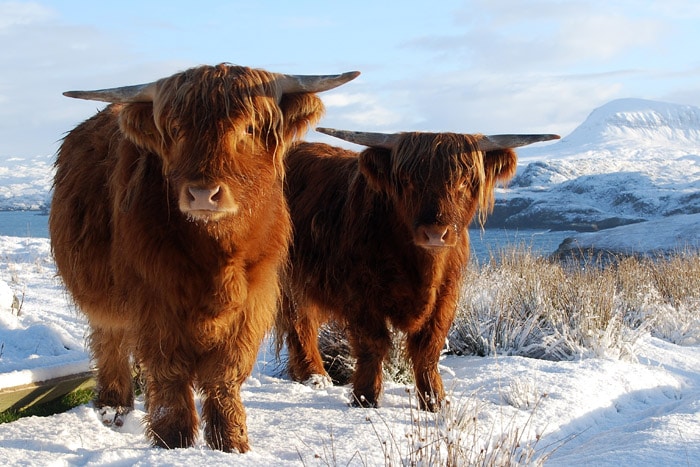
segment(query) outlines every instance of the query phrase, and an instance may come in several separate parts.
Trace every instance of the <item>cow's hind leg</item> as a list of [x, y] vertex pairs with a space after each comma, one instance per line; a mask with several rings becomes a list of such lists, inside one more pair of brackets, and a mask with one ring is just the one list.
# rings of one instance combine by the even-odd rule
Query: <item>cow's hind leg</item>
[[285, 296], [282, 305], [282, 318], [284, 322], [284, 332], [289, 354], [288, 370], [291, 378], [296, 381], [304, 383], [312, 387], [320, 388], [332, 386], [332, 382], [324, 368], [323, 361], [318, 346], [318, 333], [321, 322], [318, 309], [314, 306], [297, 304], [296, 308]]
[[134, 399], [129, 347], [128, 349], [123, 330], [111, 328], [109, 329], [94, 327], [90, 339], [90, 345], [97, 370], [97, 385], [96, 396], [94, 404], [99, 411], [103, 422], [107, 425], [122, 426], [125, 415], [133, 409]]
[[364, 321], [360, 326], [351, 326], [348, 330], [349, 338], [353, 354], [356, 359], [356, 364], [352, 379], [353, 391], [353, 405], [363, 407], [377, 407], [379, 397], [382, 391], [382, 380], [383, 362], [391, 347], [391, 337], [385, 322], [371, 324]]

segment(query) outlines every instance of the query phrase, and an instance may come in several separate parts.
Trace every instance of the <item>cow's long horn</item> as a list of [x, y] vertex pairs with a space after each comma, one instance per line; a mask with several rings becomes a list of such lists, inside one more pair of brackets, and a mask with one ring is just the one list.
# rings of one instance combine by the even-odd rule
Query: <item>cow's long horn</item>
[[332, 89], [352, 80], [361, 74], [358, 70], [335, 75], [289, 75], [285, 74], [281, 75], [280, 81], [282, 94], [288, 93], [311, 92], [320, 92]]
[[488, 135], [479, 140], [478, 146], [480, 151], [487, 151], [519, 147], [539, 142], [560, 139], [560, 136], [555, 134], [505, 134], [503, 135]]
[[64, 96], [81, 99], [116, 103], [152, 102], [155, 94], [155, 82], [143, 84], [98, 90], [86, 91], [68, 91], [63, 93]]
[[[560, 136], [555, 134], [506, 134], [502, 135], [492, 135], [484, 136], [479, 140], [478, 145], [479, 150], [486, 151], [520, 147], [538, 142], [560, 139]], [[318, 127], [316, 131], [348, 141], [354, 143], [370, 147], [376, 147], [388, 149], [392, 149], [396, 143], [401, 133], [392, 133], [392, 134], [380, 133], [340, 130], [329, 128], [324, 128]]]
[[367, 132], [340, 130], [329, 128], [316, 127], [316, 131], [348, 141], [353, 143], [370, 147], [374, 147], [388, 149], [392, 149], [401, 133], [390, 134], [384, 133]]

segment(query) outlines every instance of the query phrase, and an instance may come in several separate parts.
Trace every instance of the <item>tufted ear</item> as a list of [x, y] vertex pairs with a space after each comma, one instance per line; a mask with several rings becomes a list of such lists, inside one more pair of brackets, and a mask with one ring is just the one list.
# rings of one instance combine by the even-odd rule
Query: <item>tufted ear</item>
[[136, 145], [156, 153], [160, 153], [163, 147], [163, 138], [155, 123], [152, 103], [134, 103], [124, 105], [119, 114], [119, 122], [120, 128], [127, 138]]
[[494, 194], [496, 182], [505, 182], [512, 178], [516, 171], [517, 167], [517, 155], [513, 149], [507, 148], [483, 152], [484, 176], [484, 182], [479, 191], [479, 222], [483, 226], [486, 220], [487, 214], [491, 212], [493, 208], [495, 200]]
[[322, 116], [325, 110], [324, 106], [320, 98], [316, 94], [308, 93], [297, 93], [293, 94], [285, 94], [281, 99], [279, 105], [284, 117], [284, 138], [286, 142], [290, 142], [296, 139], [301, 139], [309, 128], [317, 123]]
[[367, 148], [359, 154], [359, 164], [360, 170], [366, 179], [370, 187], [374, 190], [388, 192], [390, 188], [391, 162], [391, 151], [386, 149], [378, 148]]
[[484, 152], [484, 169], [486, 177], [486, 184], [493, 185], [497, 182], [505, 182], [511, 179], [515, 174], [517, 167], [517, 155], [513, 149], [501, 149], [497, 150]]

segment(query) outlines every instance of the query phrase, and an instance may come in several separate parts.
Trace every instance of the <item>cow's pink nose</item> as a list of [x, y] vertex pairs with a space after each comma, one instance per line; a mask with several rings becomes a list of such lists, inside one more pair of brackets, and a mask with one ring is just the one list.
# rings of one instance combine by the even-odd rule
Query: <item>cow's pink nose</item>
[[193, 210], [215, 210], [218, 208], [218, 204], [221, 197], [221, 186], [216, 186], [211, 188], [191, 187], [188, 188], [189, 198], [189, 207]]
[[437, 247], [450, 246], [454, 245], [454, 239], [449, 226], [435, 225], [421, 225], [416, 230], [414, 240], [417, 245], [425, 247]]

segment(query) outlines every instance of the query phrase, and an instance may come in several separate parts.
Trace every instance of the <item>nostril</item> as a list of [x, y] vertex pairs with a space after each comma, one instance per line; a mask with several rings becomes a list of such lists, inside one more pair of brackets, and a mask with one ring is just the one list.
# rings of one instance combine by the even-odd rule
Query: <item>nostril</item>
[[445, 228], [445, 229], [441, 237], [442, 242], [443, 241], [446, 241], [449, 233], [449, 228]]
[[220, 186], [217, 186], [211, 190], [211, 195], [209, 199], [212, 201], [216, 202], [220, 201], [222, 196], [222, 192]]

